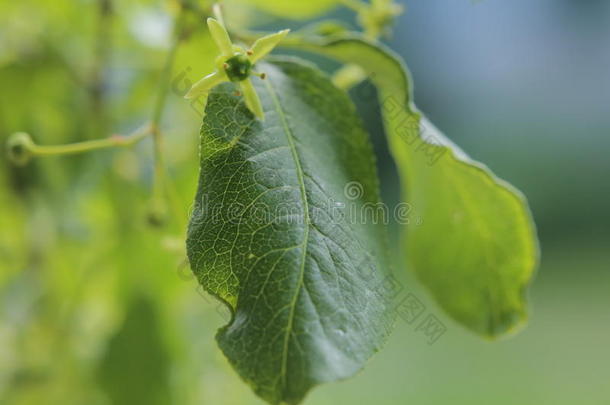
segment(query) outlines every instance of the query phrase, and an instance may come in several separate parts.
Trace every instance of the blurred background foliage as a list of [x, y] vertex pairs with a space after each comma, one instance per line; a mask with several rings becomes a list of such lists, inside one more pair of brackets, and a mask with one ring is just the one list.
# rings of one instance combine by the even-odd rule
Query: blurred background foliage
[[[406, 291], [412, 292], [447, 326], [447, 332], [431, 347], [413, 325], [400, 322], [386, 347], [356, 379], [317, 388], [308, 399], [309, 404], [574, 404], [606, 404], [610, 395], [610, 351], [606, 346], [610, 336], [610, 161], [606, 156], [610, 146], [610, 3], [603, 0], [478, 1], [412, 0], [388, 43], [405, 58], [414, 75], [416, 103], [449, 137], [500, 175], [522, 189], [530, 200], [542, 239], [543, 262], [531, 294], [533, 310], [528, 328], [511, 339], [490, 343], [469, 334], [439, 311], [406, 270], [397, 273]], [[2, 154], [0, 172], [0, 404], [261, 404], [226, 363], [215, 343], [213, 334], [228, 318], [222, 307], [201, 293], [186, 264], [183, 243], [185, 227], [198, 176], [198, 108], [181, 99], [187, 85], [211, 70], [215, 51], [197, 12], [185, 16], [186, 36], [177, 53], [162, 125], [173, 204], [164, 227], [151, 226], [147, 221], [152, 183], [152, 144], [148, 139], [134, 147], [75, 156], [39, 158], [22, 168], [13, 167]], [[24, 0], [0, 3], [0, 142], [14, 131], [27, 131], [40, 144], [58, 144], [129, 132], [150, 119], [178, 7], [177, 1]], [[287, 20], [315, 16], [321, 9], [354, 25], [354, 14], [346, 9], [331, 10], [333, 1], [231, 0], [225, 4], [230, 26], [299, 27], [303, 22]], [[380, 155], [379, 163], [386, 202], [397, 203], [398, 181], [380, 127], [376, 107], [354, 94]], [[205, 12], [210, 4], [193, 0], [189, 4]]]

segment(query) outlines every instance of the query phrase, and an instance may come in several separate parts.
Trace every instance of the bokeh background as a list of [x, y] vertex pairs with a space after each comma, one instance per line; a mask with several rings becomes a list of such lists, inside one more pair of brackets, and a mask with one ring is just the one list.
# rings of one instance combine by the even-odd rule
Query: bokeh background
[[[314, 405], [347, 404], [610, 404], [610, 158], [610, 3], [605, 0], [482, 0], [409, 0], [388, 44], [405, 58], [414, 77], [416, 103], [455, 143], [527, 194], [539, 229], [543, 261], [531, 290], [531, 317], [528, 327], [515, 336], [494, 343], [481, 340], [446, 317], [401, 265], [397, 274], [405, 290], [414, 293], [446, 327], [447, 331], [432, 346], [417, 327], [401, 321], [385, 347], [355, 379], [316, 388], [305, 403]], [[152, 182], [152, 144], [147, 140], [135, 147], [77, 156], [40, 158], [23, 168], [14, 168], [3, 156], [0, 165], [0, 404], [262, 404], [229, 367], [214, 342], [215, 330], [226, 322], [227, 313], [211, 299], [201, 294], [184, 261], [183, 234], [197, 179], [197, 132], [201, 116], [182, 99], [185, 80], [195, 80], [211, 69], [211, 44], [202, 25], [193, 20], [193, 32], [178, 51], [163, 126], [171, 186], [171, 216], [162, 228], [147, 223]], [[104, 17], [99, 8], [107, 1], [82, 0], [24, 1], [0, 3], [0, 141], [14, 131], [28, 131], [39, 143], [54, 144], [96, 138], [112, 132], [127, 133], [150, 119], [161, 71], [170, 41], [173, 1], [115, 1], [111, 15]], [[374, 106], [355, 99], [365, 117], [378, 151], [384, 193], [388, 204], [397, 203], [398, 183]], [[280, 21], [239, 8], [232, 16], [232, 23], [298, 27], [299, 23]], [[331, 16], [353, 22], [352, 12], [338, 9]]]

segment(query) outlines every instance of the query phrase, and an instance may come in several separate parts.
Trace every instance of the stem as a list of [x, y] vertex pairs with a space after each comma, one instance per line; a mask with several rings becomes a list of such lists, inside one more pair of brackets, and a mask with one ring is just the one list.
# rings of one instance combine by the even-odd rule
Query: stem
[[87, 141], [61, 145], [39, 145], [33, 144], [28, 148], [32, 155], [37, 156], [64, 155], [81, 153], [90, 151], [116, 147], [128, 147], [142, 140], [153, 133], [151, 125], [145, 125], [132, 133], [124, 136], [116, 134], [103, 139]]
[[181, 42], [181, 38], [177, 37], [174, 41], [168, 53], [160, 79], [160, 85], [155, 105], [153, 111], [152, 120], [153, 126], [158, 126], [161, 122], [164, 108], [170, 87], [170, 81], [174, 63], [179, 43]]
[[107, 132], [107, 125], [104, 90], [106, 85], [106, 69], [108, 64], [110, 52], [110, 39], [112, 12], [112, 0], [97, 0], [98, 16], [96, 31], [94, 60], [89, 81], [89, 92], [91, 103], [91, 111], [93, 126], [93, 138], [98, 138]]
[[166, 194], [165, 162], [164, 161], [162, 133], [160, 129], [162, 121], [164, 109], [169, 92], [170, 86], [171, 76], [179, 45], [183, 39], [184, 30], [183, 27], [183, 19], [185, 12], [185, 8], [182, 4], [174, 23], [173, 38], [173, 42], [168, 52], [159, 82], [160, 83], [156, 102], [154, 106], [151, 123], [152, 128], [154, 151], [154, 173], [152, 203], [151, 222], [158, 223], [162, 223], [167, 209], [165, 198]]

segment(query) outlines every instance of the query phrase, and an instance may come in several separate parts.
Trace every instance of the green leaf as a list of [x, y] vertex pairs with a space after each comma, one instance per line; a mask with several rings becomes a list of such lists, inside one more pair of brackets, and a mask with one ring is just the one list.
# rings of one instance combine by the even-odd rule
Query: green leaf
[[463, 325], [484, 336], [494, 337], [514, 329], [526, 320], [526, 290], [538, 263], [538, 244], [534, 225], [526, 200], [520, 192], [495, 176], [487, 167], [471, 159], [431, 124], [412, 104], [410, 79], [405, 66], [398, 56], [382, 46], [356, 37], [335, 38], [328, 40], [320, 38], [312, 40], [293, 38], [292, 44], [341, 61], [359, 65], [376, 85], [389, 144], [401, 175], [404, 197], [422, 219], [422, 225], [409, 227], [406, 242], [407, 255], [420, 280], [426, 285], [442, 308]]
[[265, 111], [265, 121], [255, 119], [231, 83], [223, 84], [211, 92], [201, 132], [201, 169], [199, 185], [188, 233], [187, 250], [192, 269], [205, 289], [226, 303], [233, 312], [232, 321], [216, 335], [219, 345], [236, 370], [258, 395], [270, 403], [298, 404], [312, 386], [353, 376], [382, 344], [390, 329], [391, 319], [383, 286], [383, 274], [387, 268], [385, 228], [381, 221], [360, 220], [354, 217], [379, 204], [378, 183], [371, 144], [349, 98], [317, 70], [292, 59], [259, 64], [259, 68], [267, 74], [267, 80], [253, 80]]
[[170, 403], [169, 380], [169, 354], [160, 336], [160, 330], [158, 317], [154, 304], [144, 296], [136, 296], [130, 305], [123, 325], [116, 334], [110, 339], [108, 347], [100, 365], [99, 379], [102, 387], [113, 405], [127, 405], [137, 403], [156, 405], [165, 405]]
[[252, 5], [270, 14], [280, 17], [294, 19], [307, 19], [324, 13], [328, 11], [339, 4], [339, 0], [309, 0], [305, 1], [285, 0], [239, 0], [240, 2]]

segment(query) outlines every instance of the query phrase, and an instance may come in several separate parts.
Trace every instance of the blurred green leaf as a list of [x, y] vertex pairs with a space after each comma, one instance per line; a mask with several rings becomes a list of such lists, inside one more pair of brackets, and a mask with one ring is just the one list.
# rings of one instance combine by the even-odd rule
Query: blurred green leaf
[[409, 227], [406, 241], [408, 258], [419, 278], [429, 289], [439, 304], [454, 318], [468, 328], [484, 336], [493, 337], [512, 330], [526, 320], [526, 288], [530, 282], [538, 261], [538, 245], [534, 226], [526, 200], [521, 193], [497, 177], [485, 166], [471, 159], [422, 116], [412, 103], [410, 80], [403, 62], [394, 53], [382, 46], [359, 38], [337, 38], [326, 41], [321, 40], [309, 41], [293, 39], [293, 43], [343, 62], [356, 64], [363, 68], [377, 87], [390, 148], [397, 163], [402, 180], [404, 197], [421, 218], [423, 224]]
[[238, 2], [246, 3], [254, 6], [259, 9], [276, 16], [293, 19], [307, 19], [326, 12], [339, 4], [339, 0], [309, 0], [305, 1], [283, 0], [238, 0]]
[[100, 365], [100, 384], [114, 405], [130, 405], [138, 403], [154, 405], [170, 404], [169, 383], [169, 366], [168, 353], [161, 338], [158, 317], [155, 307], [148, 299], [141, 296], [135, 298], [128, 308], [126, 318], [122, 327], [110, 341], [105, 356]]
[[[372, 148], [349, 98], [316, 70], [297, 62], [277, 60], [274, 64], [259, 64], [269, 79], [254, 81], [265, 111], [265, 122], [255, 119], [235, 91], [234, 84], [220, 85], [211, 93], [201, 132], [201, 172], [198, 192], [188, 234], [187, 249], [192, 269], [205, 289], [225, 302], [233, 311], [233, 319], [217, 336], [220, 347], [241, 376], [268, 403], [299, 403], [312, 386], [349, 377], [361, 369], [369, 357], [380, 348], [391, 324], [381, 278], [387, 267], [384, 227], [380, 221], [353, 220], [349, 214], [365, 212], [365, 205], [379, 204], [378, 183]], [[356, 189], [346, 194], [346, 185]], [[343, 212], [336, 204], [343, 204]]]

